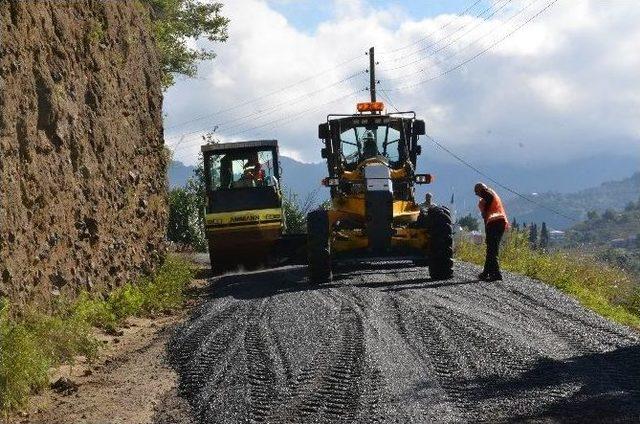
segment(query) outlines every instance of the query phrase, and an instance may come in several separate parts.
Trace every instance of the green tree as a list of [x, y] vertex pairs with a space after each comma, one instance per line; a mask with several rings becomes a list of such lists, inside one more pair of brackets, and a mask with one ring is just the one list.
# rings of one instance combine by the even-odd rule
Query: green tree
[[168, 240], [190, 246], [199, 251], [206, 251], [206, 242], [200, 220], [200, 214], [199, 207], [200, 201], [191, 189], [185, 188], [174, 188], [169, 193], [169, 216], [167, 230], [167, 236]]
[[550, 237], [550, 235], [545, 221], [544, 223], [543, 221], [540, 233], [540, 238], [539, 247], [542, 249], [547, 249], [549, 245]]
[[607, 221], [610, 221], [615, 219], [615, 213], [612, 209], [608, 209], [603, 213], [602, 218]]
[[538, 235], [537, 224], [531, 224], [529, 234], [529, 241], [532, 247], [536, 248], [534, 247], [537, 245]]
[[205, 222], [205, 209], [206, 195], [203, 159], [200, 153], [194, 172], [193, 176], [189, 179], [184, 187], [172, 189], [169, 193], [169, 219], [167, 233], [167, 238], [171, 241], [188, 245], [197, 251], [202, 252], [207, 251], [207, 242], [204, 230]]
[[458, 224], [463, 228], [468, 231], [474, 231], [478, 230], [479, 226], [479, 222], [477, 218], [470, 214], [467, 214], [467, 215], [463, 217], [458, 220]]
[[160, 57], [163, 74], [162, 79], [162, 84], [165, 89], [174, 83], [175, 74], [180, 74], [192, 77], [197, 74], [197, 61], [212, 59], [216, 56], [212, 50], [202, 47], [190, 48], [190, 41], [204, 37], [212, 42], [225, 42], [228, 37], [227, 31], [229, 19], [221, 15], [222, 3], [216, 2], [209, 3], [196, 0], [144, 0], [151, 6], [152, 30], [160, 53]]
[[597, 211], [593, 210], [592, 210], [587, 213], [587, 219], [590, 220], [594, 220], [598, 218], [598, 214]]

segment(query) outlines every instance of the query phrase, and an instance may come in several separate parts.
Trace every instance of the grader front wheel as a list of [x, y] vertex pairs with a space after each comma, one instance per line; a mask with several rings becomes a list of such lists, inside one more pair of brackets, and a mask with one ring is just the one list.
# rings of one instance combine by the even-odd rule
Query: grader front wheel
[[312, 284], [318, 284], [331, 281], [332, 277], [329, 236], [329, 221], [328, 214], [326, 210], [319, 209], [308, 213], [307, 218], [307, 242], [309, 282]]
[[450, 212], [446, 207], [438, 206], [433, 206], [427, 211], [426, 220], [426, 226], [429, 236], [429, 245], [427, 257], [427, 261], [430, 275], [433, 280], [442, 280], [451, 278], [453, 275], [453, 233], [452, 222]]

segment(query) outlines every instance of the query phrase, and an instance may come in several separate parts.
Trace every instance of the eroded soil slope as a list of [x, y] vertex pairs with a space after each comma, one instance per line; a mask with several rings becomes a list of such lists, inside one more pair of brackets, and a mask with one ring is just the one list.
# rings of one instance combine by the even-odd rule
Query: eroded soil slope
[[166, 161], [163, 151], [161, 110], [162, 98], [158, 60], [153, 41], [148, 34], [148, 12], [139, 1], [111, 1], [5, 0], [0, 3], [0, 294], [18, 302], [47, 298], [53, 294], [89, 289], [96, 285], [113, 286], [133, 278], [140, 271], [151, 270], [160, 259], [165, 225], [165, 177]]

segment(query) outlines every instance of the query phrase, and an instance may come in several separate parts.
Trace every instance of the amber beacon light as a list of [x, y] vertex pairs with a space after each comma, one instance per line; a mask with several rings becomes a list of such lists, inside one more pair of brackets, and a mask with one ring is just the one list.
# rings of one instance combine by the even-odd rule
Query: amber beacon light
[[360, 112], [380, 112], [384, 110], [384, 103], [382, 102], [365, 102], [363, 103], [358, 103], [357, 106], [357, 111]]

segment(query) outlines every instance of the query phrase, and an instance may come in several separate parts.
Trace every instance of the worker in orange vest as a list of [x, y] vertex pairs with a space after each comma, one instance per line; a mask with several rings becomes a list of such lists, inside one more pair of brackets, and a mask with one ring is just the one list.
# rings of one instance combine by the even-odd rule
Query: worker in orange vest
[[494, 190], [488, 187], [483, 183], [477, 183], [474, 188], [475, 193], [480, 199], [478, 206], [482, 215], [485, 225], [486, 257], [483, 271], [477, 277], [483, 281], [491, 281], [502, 280], [498, 259], [499, 245], [504, 233], [509, 227], [508, 219], [502, 202], [500, 198]]

